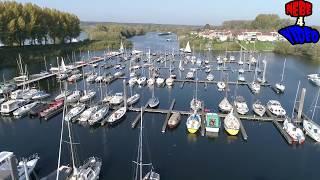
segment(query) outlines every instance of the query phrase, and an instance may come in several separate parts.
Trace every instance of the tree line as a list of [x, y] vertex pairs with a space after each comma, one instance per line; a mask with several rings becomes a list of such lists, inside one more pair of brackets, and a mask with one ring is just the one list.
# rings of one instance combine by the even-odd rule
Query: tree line
[[24, 46], [28, 41], [30, 45], [41, 44], [46, 44], [50, 42], [50, 39], [54, 44], [59, 43], [64, 43], [67, 41], [71, 42], [72, 39], [78, 37], [81, 31], [80, 26], [80, 21], [78, 17], [72, 14], [64, 12], [59, 11], [55, 9], [47, 8], [42, 8], [34, 4], [30, 3], [23, 4], [12, 1], [0, 1], [0, 40], [4, 45], [9, 46]]

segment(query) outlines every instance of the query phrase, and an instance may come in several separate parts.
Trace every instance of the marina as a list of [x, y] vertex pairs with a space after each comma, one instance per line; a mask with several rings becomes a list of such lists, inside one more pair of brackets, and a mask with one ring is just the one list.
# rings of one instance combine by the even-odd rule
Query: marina
[[[108, 107], [108, 111], [101, 120], [92, 125], [78, 122], [80, 111], [70, 115], [68, 123], [72, 124], [76, 142], [81, 140], [81, 144], [73, 146], [80, 150], [79, 154], [81, 159], [93, 156], [102, 157], [102, 166], [100, 179], [115, 179], [118, 175], [120, 179], [128, 179], [129, 175], [112, 172], [116, 169], [121, 168], [130, 174], [130, 166], [125, 165], [132, 161], [132, 154], [127, 151], [136, 148], [137, 144], [135, 140], [141, 126], [140, 122], [143, 122], [143, 130], [148, 140], [152, 139], [149, 145], [156, 171], [161, 173], [161, 178], [168, 179], [182, 179], [182, 175], [176, 174], [170, 170], [166, 161], [161, 158], [167, 158], [169, 162], [187, 168], [180, 159], [184, 158], [188, 161], [207, 161], [206, 155], [195, 158], [188, 156], [190, 152], [183, 152], [187, 150], [201, 154], [208, 150], [221, 154], [220, 158], [212, 155], [208, 155], [210, 159], [218, 158], [221, 163], [226, 165], [224, 161], [232, 161], [235, 157], [245, 162], [249, 156], [246, 152], [257, 151], [258, 158], [262, 158], [269, 165], [279, 162], [264, 156], [266, 152], [278, 147], [279, 154], [290, 153], [293, 157], [277, 164], [275, 172], [279, 173], [283, 165], [301, 160], [296, 155], [308, 149], [311, 153], [307, 160], [314, 162], [314, 156], [317, 152], [317, 146], [309, 137], [304, 144], [296, 144], [282, 126], [287, 117], [277, 117], [267, 110], [266, 114], [260, 116], [255, 114], [252, 109], [252, 104], [258, 100], [265, 106], [272, 99], [278, 100], [290, 117], [292, 108], [294, 116], [302, 117], [293, 122], [300, 128], [304, 119], [311, 120], [310, 111], [317, 88], [307, 81], [304, 74], [297, 78], [304, 79], [300, 86], [307, 89], [297, 93], [295, 88], [290, 89], [289, 82], [293, 88], [295, 86], [297, 77], [284, 79], [287, 88], [285, 92], [280, 94], [273, 91], [273, 85], [280, 77], [272, 71], [281, 71], [284, 58], [270, 53], [265, 54], [269, 66], [265, 75], [266, 81], [261, 83], [261, 92], [252, 94], [250, 86], [255, 69], [252, 67], [243, 71], [246, 82], [237, 82], [239, 64], [226, 61], [225, 65], [228, 69], [220, 70], [212, 68], [214, 80], [210, 81], [206, 80], [207, 74], [203, 68], [205, 64], [200, 66], [189, 62], [183, 65], [185, 71], [179, 71], [178, 62], [186, 57], [178, 52], [174, 56], [168, 55], [167, 60], [162, 63], [155, 60], [164, 57], [166, 53], [156, 54], [154, 60], [148, 60], [148, 55], [141, 55], [140, 61], [123, 60], [121, 59], [134, 57], [129, 53], [118, 56], [106, 57], [105, 52], [100, 52], [100, 58], [87, 59], [85, 64], [74, 66], [74, 70], [78, 69], [82, 77], [76, 82], [59, 81], [54, 78], [58, 73], [51, 74], [16, 84], [21, 89], [32, 84], [51, 94], [51, 96], [40, 100], [41, 104], [31, 109], [30, 114], [36, 116], [47, 109], [55, 108], [44, 114], [42, 118], [27, 116], [16, 119], [12, 117], [1, 116], [0, 126], [4, 134], [0, 135], [0, 139], [6, 144], [10, 144], [6, 137], [10, 137], [10, 141], [16, 141], [18, 146], [9, 145], [19, 156], [24, 155], [22, 135], [16, 133], [15, 128], [21, 129], [28, 127], [26, 134], [33, 141], [38, 141], [29, 147], [27, 152], [36, 151], [40, 156], [39, 165], [43, 167], [45, 163], [41, 158], [48, 159], [52, 164], [40, 169], [36, 176], [42, 177], [49, 173], [56, 168], [56, 156], [52, 151], [57, 149], [57, 144], [45, 143], [49, 137], [57, 143], [60, 125], [63, 118], [63, 107], [67, 106], [69, 110], [80, 106], [82, 111], [96, 105], [100, 108]], [[218, 105], [224, 97], [228, 98], [233, 106], [237, 96], [243, 96], [249, 108], [249, 112], [240, 115], [234, 106], [234, 114], [239, 120], [240, 127], [238, 135], [232, 136], [227, 134], [222, 125], [216, 137], [207, 137], [206, 126], [206, 117], [208, 113], [216, 113], [221, 120], [221, 124], [224, 124], [224, 118], [229, 114], [219, 111]], [[201, 118], [199, 130], [194, 134], [188, 133], [185, 124], [188, 116], [192, 115], [194, 112], [189, 106], [194, 96], [201, 101], [201, 107], [197, 111]], [[145, 49], [149, 46], [143, 42], [150, 37], [157, 48], [167, 51], [172, 48], [167, 44], [162, 44], [161, 37], [157, 37], [153, 32], [144, 36], [131, 38], [136, 48]], [[138, 79], [145, 76], [147, 80], [153, 77], [149, 67], [144, 67], [145, 62], [151, 61], [157, 75], [165, 80], [157, 85], [156, 76], [153, 86], [143, 81], [130, 84], [130, 76], [133, 71]], [[79, 97], [74, 96], [77, 100], [56, 106], [54, 98], [66, 90], [70, 91], [66, 98], [76, 91], [80, 92]], [[210, 58], [209, 65], [220, 67], [215, 57], [226, 52], [212, 52], [212, 54], [204, 53], [198, 58]], [[181, 121], [176, 128], [168, 128], [168, 121], [174, 113], [181, 114]], [[296, 71], [295, 63], [302, 63], [298, 60], [288, 58], [286, 74], [292, 73]], [[77, 103], [87, 90], [94, 91], [96, 96], [82, 104]], [[100, 81], [87, 82], [87, 78], [91, 75], [98, 77], [100, 74], [111, 79], [106, 82]], [[111, 124], [107, 121], [113, 113], [116, 118], [120, 108], [125, 108], [125, 115], [119, 117], [116, 122]], [[139, 93], [139, 99], [135, 100], [133, 104], [127, 105], [127, 98]], [[159, 99], [159, 104], [152, 108], [149, 104], [152, 97]], [[185, 79], [187, 73], [195, 69], [195, 79]], [[177, 76], [169, 86], [165, 81], [173, 74]], [[224, 90], [218, 90], [217, 83], [224, 81], [226, 86]], [[229, 156], [222, 153], [226, 150], [229, 154], [233, 148], [239, 151]], [[251, 174], [245, 173], [240, 175], [241, 179], [250, 179]], [[31, 130], [36, 129], [40, 135], [48, 135], [48, 137], [38, 137]], [[61, 159], [68, 159], [69, 153], [63, 151]], [[250, 158], [248, 168], [253, 168], [255, 160]], [[196, 175], [185, 172], [192, 179], [197, 179]], [[123, 76], [115, 77], [116, 72], [123, 72]], [[212, 167], [219, 168], [219, 165], [209, 162]], [[231, 52], [227, 53], [234, 53], [236, 60], [240, 52]], [[205, 167], [201, 166], [195, 170], [201, 172]], [[245, 171], [247, 168], [242, 167], [235, 172]], [[121, 70], [117, 69], [119, 64], [126, 67]], [[137, 66], [137, 70], [131, 70], [132, 64]], [[299, 97], [299, 102], [293, 99], [295, 94]], [[41, 147], [41, 143], [48, 144], [47, 148]], [[53, 156], [46, 153], [48, 147]], [[106, 69], [100, 68], [107, 65], [111, 67]], [[231, 164], [232, 168], [237, 169], [238, 166]], [[91, 66], [91, 64], [97, 64], [96, 68]], [[226, 177], [222, 173], [218, 177]], [[269, 143], [271, 147], [264, 147]], [[229, 177], [236, 178], [235, 174]], [[291, 107], [294, 101], [295, 107]], [[174, 48], [178, 49], [176, 43]], [[314, 122], [318, 123], [315, 117]], [[312, 65], [306, 67], [312, 68]], [[298, 174], [299, 178], [303, 176]]]

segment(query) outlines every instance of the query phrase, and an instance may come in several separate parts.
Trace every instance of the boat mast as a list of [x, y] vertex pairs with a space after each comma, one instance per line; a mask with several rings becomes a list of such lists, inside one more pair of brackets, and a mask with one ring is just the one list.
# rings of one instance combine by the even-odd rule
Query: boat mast
[[140, 130], [139, 145], [139, 166], [140, 176], [140, 180], [142, 180], [142, 170], [143, 166], [142, 162], [143, 164], [142, 159], [142, 145], [143, 147], [142, 138], [143, 133], [142, 128], [143, 119], [142, 121], [143, 116], [142, 111], [142, 107], [140, 113], [141, 113], [140, 117], [141, 115], [140, 122]]
[[198, 83], [197, 72], [197, 68], [196, 71], [196, 101], [197, 99], [197, 95]]
[[73, 147], [72, 138], [71, 134], [70, 121], [67, 121], [68, 131], [69, 139], [71, 154], [72, 161], [73, 167], [73, 175], [77, 174], [77, 169], [75, 163], [75, 157]]
[[[61, 171], [59, 171], [61, 160], [61, 154], [62, 148], [63, 136], [64, 130], [63, 125], [64, 127], [64, 122], [66, 110], [66, 93], [64, 93], [64, 103], [62, 115], [61, 127], [60, 140], [59, 149], [58, 158], [58, 162], [57, 171], [56, 180], [59, 180], [59, 172]], [[61, 82], [60, 85], [61, 87]]]
[[316, 108], [317, 108], [317, 103], [319, 98], [320, 90], [319, 88], [316, 99], [316, 102], [313, 110], [311, 119], [313, 120]]
[[292, 111], [291, 119], [293, 119], [295, 106], [297, 101], [298, 94], [300, 86], [300, 80], [298, 83], [297, 91], [295, 97], [294, 103]]
[[281, 81], [282, 83], [283, 81], [284, 73], [286, 62], [286, 57], [285, 59], [282, 72]]

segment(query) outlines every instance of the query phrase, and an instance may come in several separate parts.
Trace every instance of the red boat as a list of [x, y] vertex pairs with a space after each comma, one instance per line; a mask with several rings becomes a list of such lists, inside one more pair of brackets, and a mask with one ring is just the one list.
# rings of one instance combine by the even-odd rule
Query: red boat
[[64, 100], [62, 99], [54, 101], [53, 101], [49, 104], [47, 108], [44, 109], [44, 110], [39, 113], [41, 119], [42, 118], [43, 118], [47, 120], [48, 119], [59, 113], [63, 110], [64, 102]]

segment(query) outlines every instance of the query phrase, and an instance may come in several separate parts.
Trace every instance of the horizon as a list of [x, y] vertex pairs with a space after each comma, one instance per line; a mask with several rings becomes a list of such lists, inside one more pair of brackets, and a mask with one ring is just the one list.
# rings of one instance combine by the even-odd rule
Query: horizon
[[[276, 14], [281, 18], [295, 19], [285, 15], [285, 4], [290, 0], [266, 2], [268, 1], [247, 0], [240, 1], [234, 0], [214, 2], [208, 0], [202, 0], [202, 2], [198, 2], [195, 0], [180, 0], [171, 2], [170, 0], [157, 1], [137, 0], [134, 3], [126, 0], [122, 0], [106, 2], [101, 2], [98, 0], [91, 0], [90, 2], [82, 0], [74, 1], [70, 0], [68, 4], [61, 0], [51, 1], [33, 0], [18, 0], [15, 2], [26, 3], [32, 3], [42, 7], [52, 8], [71, 13], [77, 15], [82, 22], [115, 23], [155, 24], [180, 25], [201, 26], [207, 24], [219, 26], [225, 21], [236, 20], [254, 20], [258, 14]], [[319, 25], [320, 13], [313, 13], [313, 15], [305, 18], [306, 25]], [[320, 2], [313, 0], [308, 0], [313, 3], [313, 12], [318, 12], [320, 9]], [[246, 4], [246, 8], [239, 9], [236, 7], [241, 7]], [[239, 13], [224, 13], [227, 12], [235, 12]], [[128, 12], [130, 13], [124, 13], [124, 11]]]

